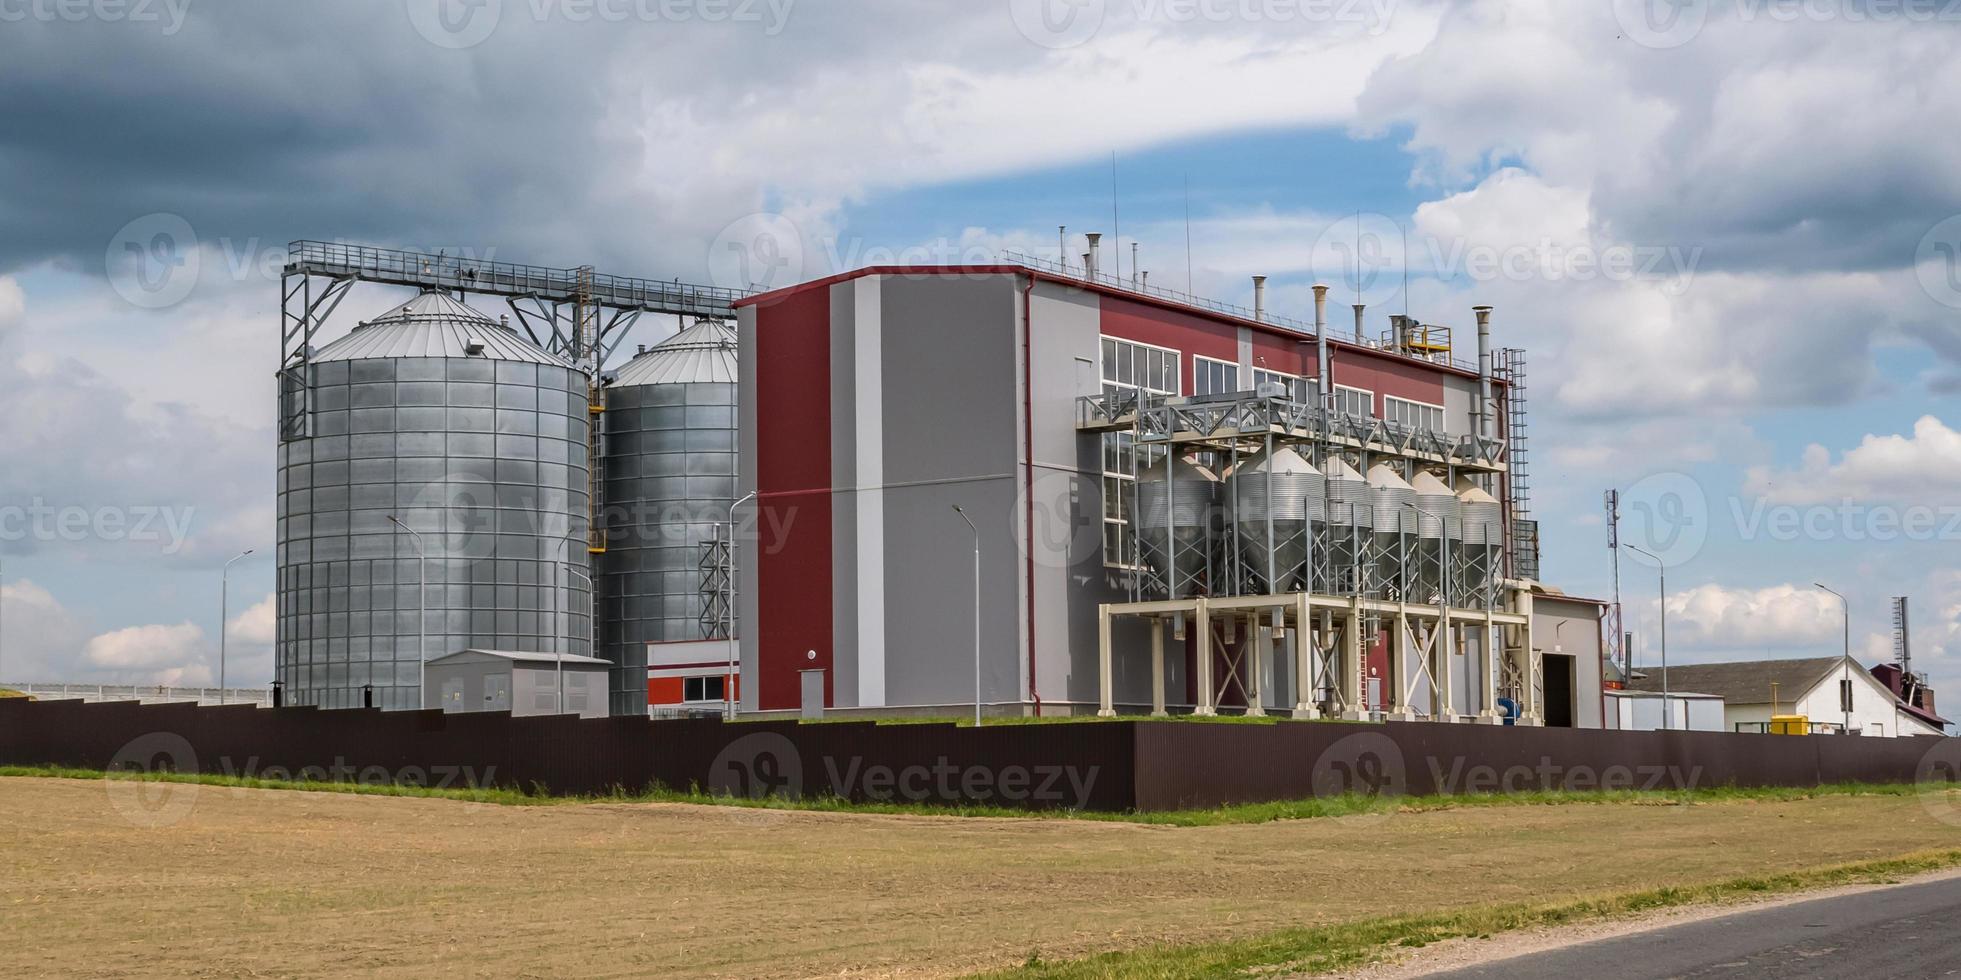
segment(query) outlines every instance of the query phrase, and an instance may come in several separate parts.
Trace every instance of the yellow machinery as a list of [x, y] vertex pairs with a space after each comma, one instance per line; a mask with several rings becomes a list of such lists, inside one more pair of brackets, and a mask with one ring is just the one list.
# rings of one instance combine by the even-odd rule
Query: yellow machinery
[[1806, 735], [1810, 734], [1811, 725], [1807, 716], [1801, 715], [1773, 715], [1767, 727], [1767, 733], [1774, 735]]

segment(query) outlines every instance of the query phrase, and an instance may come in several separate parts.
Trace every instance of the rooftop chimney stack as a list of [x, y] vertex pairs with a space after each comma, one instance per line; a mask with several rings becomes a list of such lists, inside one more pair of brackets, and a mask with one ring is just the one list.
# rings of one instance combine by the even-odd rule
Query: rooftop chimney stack
[[1359, 344], [1366, 344], [1365, 333], [1365, 304], [1358, 303], [1353, 305], [1355, 330], [1354, 339]]
[[1058, 225], [1059, 242], [1058, 263], [1062, 266], [1062, 271], [1066, 273], [1068, 269], [1067, 258], [1069, 253], [1068, 249], [1066, 225]]
[[1324, 284], [1317, 284], [1312, 287], [1314, 295], [1316, 346], [1317, 354], [1317, 386], [1320, 397], [1320, 406], [1324, 408], [1328, 405], [1331, 392], [1331, 360], [1326, 318], [1327, 296], [1330, 287]]
[[1262, 275], [1256, 275], [1252, 277], [1253, 287], [1253, 319], [1257, 321], [1265, 321], [1265, 286], [1267, 277]]
[[1479, 387], [1478, 432], [1481, 437], [1490, 438], [1494, 435], [1494, 406], [1492, 394], [1492, 357], [1490, 343], [1490, 316], [1493, 308], [1489, 306], [1476, 306], [1474, 310], [1477, 326], [1477, 346]]
[[1087, 233], [1086, 237], [1088, 244], [1088, 248], [1085, 261], [1087, 277], [1093, 280], [1097, 274], [1099, 262], [1099, 246], [1101, 233]]

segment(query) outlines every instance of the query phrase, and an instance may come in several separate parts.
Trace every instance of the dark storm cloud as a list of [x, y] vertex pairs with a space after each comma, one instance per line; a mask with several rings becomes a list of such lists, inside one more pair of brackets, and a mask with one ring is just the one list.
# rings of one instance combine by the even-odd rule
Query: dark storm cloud
[[[174, 34], [141, 24], [34, 20], [0, 24], [0, 88], [8, 104], [0, 138], [0, 274], [48, 260], [99, 274], [106, 246], [127, 221], [161, 211], [185, 217], [202, 241], [269, 247], [303, 236], [470, 249], [517, 261], [602, 263], [640, 274], [700, 275], [704, 244], [722, 224], [756, 208], [767, 188], [716, 185], [712, 175], [689, 174], [696, 199], [669, 202], [636, 183], [659, 169], [658, 150], [638, 142], [634, 113], [679, 104], [703, 119], [764, 107], [813, 70], [841, 70], [917, 36], [950, 36], [969, 17], [994, 26], [960, 50], [1026, 58], [1037, 56], [993, 6], [950, 13], [896, 0], [847, 6], [778, 0], [676, 7], [623, 0], [596, 8], [558, 0], [491, 0], [499, 14], [494, 32], [467, 50], [446, 49], [419, 32], [402, 0], [293, 5], [198, 0]], [[710, 21], [708, 11], [750, 12], [758, 21]]]

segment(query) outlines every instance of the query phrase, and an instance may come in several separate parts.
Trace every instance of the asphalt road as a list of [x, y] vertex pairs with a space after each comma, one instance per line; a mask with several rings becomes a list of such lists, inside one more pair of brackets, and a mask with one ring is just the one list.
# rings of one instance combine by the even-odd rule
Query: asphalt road
[[1436, 978], [1507, 978], [1511, 980], [1650, 980], [1654, 978], [1724, 978], [1728, 980], [1819, 978], [1873, 980], [1884, 978], [1961, 977], [1961, 876], [1740, 913], [1503, 960], [1471, 968], [1432, 974]]

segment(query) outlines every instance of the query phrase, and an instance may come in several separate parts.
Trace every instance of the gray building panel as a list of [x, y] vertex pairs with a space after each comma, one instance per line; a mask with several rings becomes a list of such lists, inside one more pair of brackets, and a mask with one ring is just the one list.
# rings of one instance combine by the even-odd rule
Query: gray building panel
[[982, 533], [982, 697], [989, 702], [1021, 700], [1024, 627], [1018, 617], [1000, 614], [1020, 607], [1022, 550], [1017, 516], [1020, 425], [1017, 279], [1010, 275], [955, 277], [879, 277], [878, 344], [881, 463], [877, 498], [859, 512], [882, 516], [881, 564], [874, 577], [883, 579], [884, 696], [886, 705], [959, 704], [973, 699], [973, 600], [972, 535], [951, 506], [960, 504]]

